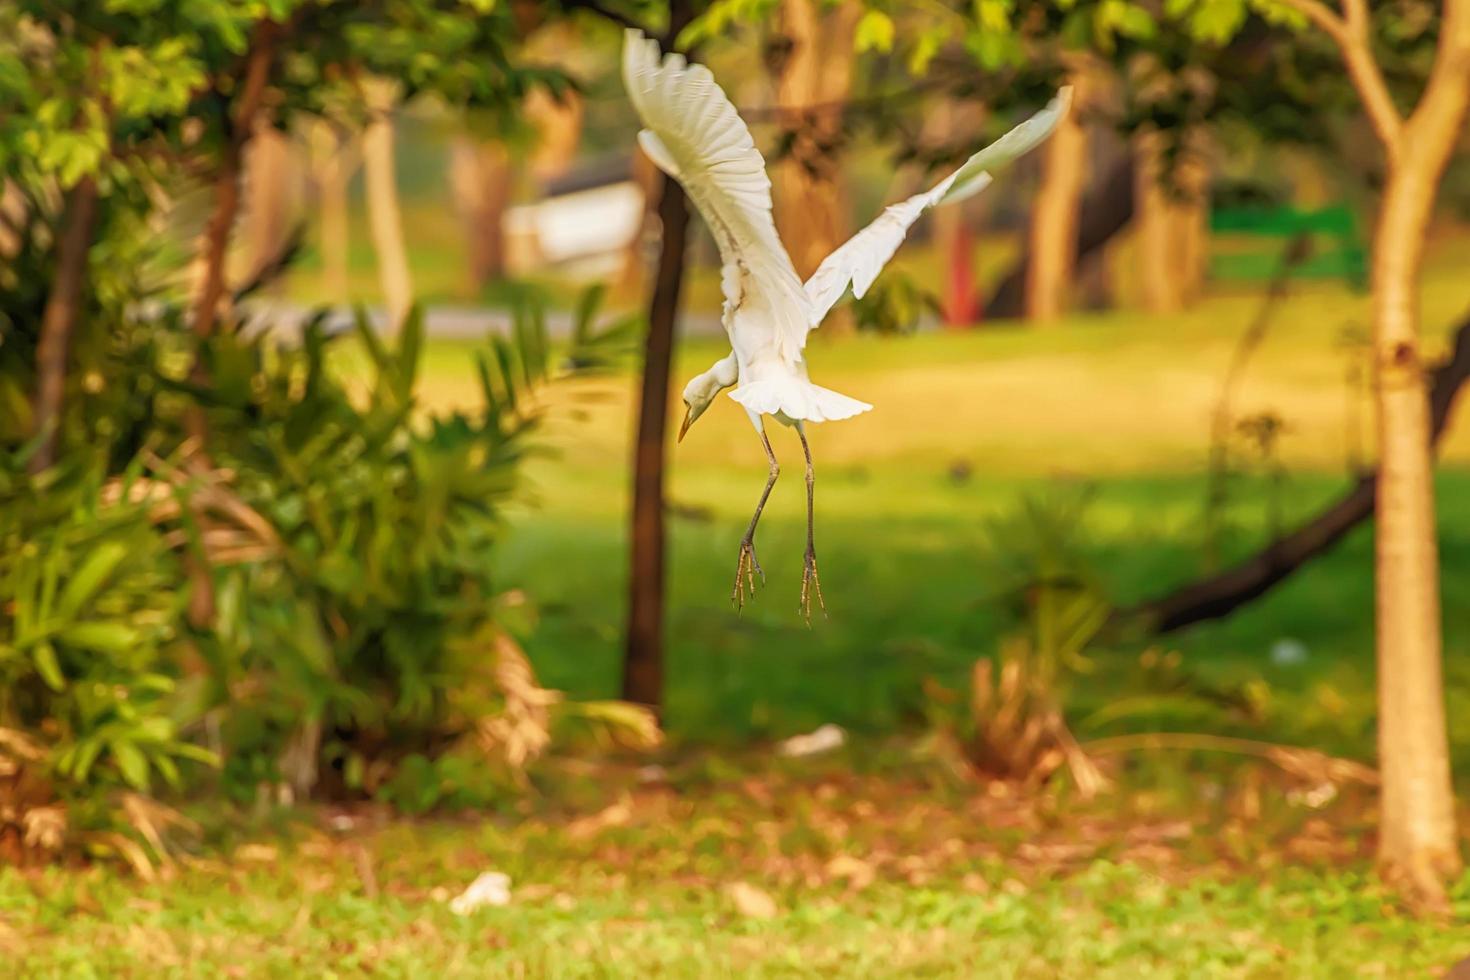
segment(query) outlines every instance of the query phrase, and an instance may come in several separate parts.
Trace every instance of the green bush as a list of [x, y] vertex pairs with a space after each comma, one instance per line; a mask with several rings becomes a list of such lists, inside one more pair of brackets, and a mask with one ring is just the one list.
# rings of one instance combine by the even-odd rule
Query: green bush
[[[286, 347], [230, 335], [211, 341], [207, 356], [212, 387], [196, 395], [207, 408], [213, 461], [234, 473], [232, 491], [273, 530], [272, 547], [252, 561], [215, 567], [216, 619], [213, 634], [203, 638], [214, 682], [212, 693], [225, 753], [226, 788], [237, 797], [249, 797], [262, 785], [287, 785], [295, 797], [315, 791], [338, 795], [385, 791], [422, 805], [427, 793], [404, 794], [403, 766], [421, 766], [476, 735], [476, 719], [500, 711], [504, 697], [492, 648], [499, 604], [490, 560], [503, 531], [500, 513], [517, 491], [517, 474], [540, 415], [530, 401], [534, 388], [559, 375], [537, 307], [520, 308], [513, 342], [496, 336], [479, 363], [482, 408], [474, 414], [423, 415], [413, 396], [424, 332], [420, 316], [410, 317], [394, 349], [387, 348], [359, 316], [356, 334], [370, 359], [372, 376], [366, 391], [354, 391], [331, 366], [334, 345], [317, 319], [307, 325], [300, 346]], [[595, 295], [584, 306], [568, 360], [582, 370], [599, 368], [633, 325], [594, 334]]]
[[[148, 792], [159, 783], [176, 788], [182, 785], [181, 761], [210, 762], [213, 756], [184, 737], [178, 694], [183, 590], [177, 556], [152, 514], [159, 497], [135, 491], [147, 485], [136, 470], [110, 480], [86, 465], [58, 467], [36, 477], [25, 475], [21, 457], [10, 456], [0, 466], [0, 740], [0, 836], [25, 842], [24, 850], [56, 850], [65, 842], [67, 826], [83, 836], [115, 824], [122, 791]], [[49, 828], [37, 822], [37, 811], [62, 822]]]

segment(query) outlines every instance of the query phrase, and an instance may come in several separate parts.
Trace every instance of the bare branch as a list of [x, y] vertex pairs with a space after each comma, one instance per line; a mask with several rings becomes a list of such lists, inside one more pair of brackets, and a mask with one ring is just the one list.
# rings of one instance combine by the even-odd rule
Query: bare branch
[[1393, 102], [1380, 68], [1372, 53], [1366, 0], [1342, 0], [1346, 13], [1346, 20], [1319, 0], [1278, 0], [1281, 4], [1299, 13], [1329, 36], [1338, 47], [1370, 121], [1390, 156], [1396, 155], [1404, 120]]
[[564, 7], [568, 10], [585, 10], [624, 27], [637, 30], [650, 37], [656, 36], [656, 32], [646, 25], [631, 15], [608, 6], [599, 0], [563, 0]]
[[1278, 0], [1282, 5], [1291, 9], [1302, 15], [1311, 23], [1326, 33], [1341, 47], [1346, 47], [1349, 42], [1348, 24], [1326, 5], [1318, 0]]

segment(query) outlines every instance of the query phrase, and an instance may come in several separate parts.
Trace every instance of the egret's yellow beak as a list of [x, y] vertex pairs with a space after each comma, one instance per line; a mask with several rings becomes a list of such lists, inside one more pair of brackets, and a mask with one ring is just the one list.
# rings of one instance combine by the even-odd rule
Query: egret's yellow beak
[[676, 442], [681, 442], [684, 436], [690, 427], [694, 419], [692, 406], [686, 408], [686, 414], [680, 428]]

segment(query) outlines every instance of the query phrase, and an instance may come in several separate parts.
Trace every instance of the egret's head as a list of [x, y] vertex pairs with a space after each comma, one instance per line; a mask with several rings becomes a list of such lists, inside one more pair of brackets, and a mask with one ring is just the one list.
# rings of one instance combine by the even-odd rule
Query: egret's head
[[705, 412], [724, 386], [706, 375], [700, 375], [690, 381], [686, 386], [682, 395], [686, 408], [686, 414], [678, 434], [679, 442], [693, 423]]
[[684, 389], [682, 397], [686, 407], [686, 414], [678, 434], [678, 441], [682, 439], [690, 427], [708, 408], [720, 391], [735, 384], [738, 378], [738, 373], [734, 353], [716, 363], [713, 367], [690, 380]]

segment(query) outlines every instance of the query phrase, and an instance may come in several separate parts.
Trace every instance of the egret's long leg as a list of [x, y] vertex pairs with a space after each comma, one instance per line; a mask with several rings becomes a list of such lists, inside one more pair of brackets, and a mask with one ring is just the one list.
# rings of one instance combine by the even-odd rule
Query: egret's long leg
[[769, 475], [750, 522], [741, 542], [732, 597], [732, 601], [739, 607], [743, 606], [747, 591], [753, 596], [755, 588], [755, 574], [759, 574], [764, 584], [765, 575], [756, 557], [753, 540], [760, 516], [780, 472], [780, 468], [763, 426], [760, 431], [761, 441], [769, 462]]
[[814, 590], [819, 605], [825, 617], [826, 611], [819, 580], [814, 543], [814, 470], [812, 456], [802, 424], [798, 422], [796, 428], [800, 438], [805, 457], [805, 468], [807, 496], [807, 537], [801, 593], [800, 609], [809, 624], [811, 617], [811, 595]]

